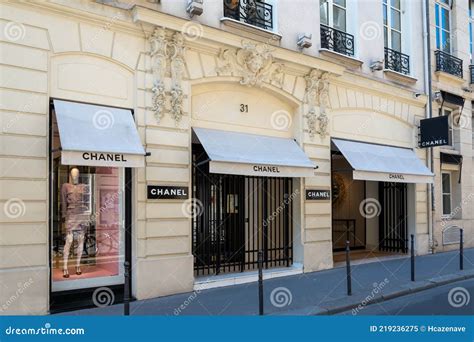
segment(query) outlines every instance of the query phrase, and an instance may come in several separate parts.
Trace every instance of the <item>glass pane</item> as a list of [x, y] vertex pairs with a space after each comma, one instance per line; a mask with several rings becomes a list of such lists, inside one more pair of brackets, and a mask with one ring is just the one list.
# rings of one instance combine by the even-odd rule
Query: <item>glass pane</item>
[[346, 16], [346, 11], [338, 7], [334, 6], [333, 9], [333, 27], [339, 30], [346, 32], [346, 19], [345, 14]]
[[400, 0], [391, 0], [391, 6], [396, 8], [399, 9], [400, 9]]
[[450, 192], [450, 174], [446, 173], [443, 173], [442, 176], [442, 190], [443, 194], [449, 194]]
[[450, 36], [449, 32], [445, 31], [442, 31], [441, 34], [442, 34], [441, 41], [441, 50], [442, 50], [447, 53], [450, 53], [451, 51], [451, 45]]
[[440, 38], [440, 29], [436, 29], [436, 47], [437, 49], [441, 49], [440, 42], [441, 41]]
[[383, 21], [384, 25], [387, 25], [387, 6], [385, 5], [383, 5]]
[[401, 35], [399, 32], [392, 30], [391, 31], [391, 49], [401, 52]]
[[388, 44], [388, 31], [387, 27], [384, 27], [384, 47], [389, 47]]
[[440, 26], [439, 17], [439, 9], [440, 7], [437, 3], [435, 6], [435, 22], [436, 26]]
[[451, 199], [450, 195], [443, 195], [443, 215], [450, 215], [451, 213]]
[[450, 28], [449, 11], [446, 9], [442, 8], [441, 11], [441, 25], [444, 30], [448, 30], [449, 32]]
[[449, 1], [451, 0], [439, 0], [440, 2], [445, 4], [448, 5], [449, 5]]
[[333, 3], [343, 7], [346, 7], [346, 0], [333, 0]]
[[391, 27], [399, 31], [401, 31], [401, 23], [400, 12], [396, 10], [392, 9], [391, 10]]
[[329, 25], [328, 22], [328, 5], [326, 0], [321, 0], [320, 3], [320, 22], [325, 25]]

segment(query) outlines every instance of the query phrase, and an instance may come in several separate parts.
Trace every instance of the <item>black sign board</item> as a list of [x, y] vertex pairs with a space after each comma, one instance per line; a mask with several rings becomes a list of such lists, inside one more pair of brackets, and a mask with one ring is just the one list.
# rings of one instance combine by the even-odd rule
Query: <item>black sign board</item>
[[308, 190], [307, 188], [306, 193], [306, 200], [330, 200], [330, 190]]
[[147, 185], [147, 199], [188, 199], [188, 187], [180, 186], [175, 186], [153, 185]]
[[448, 116], [439, 116], [439, 117], [427, 119], [420, 120], [420, 136], [419, 147], [424, 148], [439, 146], [449, 145], [449, 125]]

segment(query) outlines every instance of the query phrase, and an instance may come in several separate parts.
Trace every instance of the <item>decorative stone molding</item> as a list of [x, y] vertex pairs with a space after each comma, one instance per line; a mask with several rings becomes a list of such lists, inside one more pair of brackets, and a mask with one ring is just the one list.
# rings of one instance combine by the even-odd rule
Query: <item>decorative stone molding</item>
[[183, 115], [183, 102], [184, 94], [182, 88], [182, 81], [184, 74], [185, 67], [184, 52], [184, 36], [179, 32], [175, 32], [169, 40], [165, 28], [157, 27], [149, 39], [150, 44], [151, 70], [154, 78], [152, 90], [153, 94], [152, 101], [152, 109], [158, 124], [164, 115], [166, 104], [166, 92], [164, 80], [168, 72], [171, 74], [170, 105], [171, 105], [170, 112], [177, 126]]
[[281, 86], [283, 79], [283, 64], [274, 62], [272, 54], [272, 50], [268, 44], [257, 44], [247, 41], [242, 41], [242, 49], [222, 49], [218, 57], [218, 65], [216, 70], [219, 75], [224, 74], [233, 74], [241, 76], [240, 84], [250, 86], [262, 86], [264, 82], [276, 82], [278, 86]]
[[[304, 102], [309, 106], [308, 112], [305, 116], [307, 120], [308, 132], [311, 139], [318, 133], [323, 139], [327, 136], [328, 132], [327, 128], [329, 123], [329, 119], [327, 115], [327, 110], [330, 106], [329, 95], [329, 81], [330, 73], [326, 72], [322, 72], [316, 69], [312, 69], [305, 77], [306, 85], [304, 98]], [[319, 115], [316, 114], [316, 107], [319, 103]]]

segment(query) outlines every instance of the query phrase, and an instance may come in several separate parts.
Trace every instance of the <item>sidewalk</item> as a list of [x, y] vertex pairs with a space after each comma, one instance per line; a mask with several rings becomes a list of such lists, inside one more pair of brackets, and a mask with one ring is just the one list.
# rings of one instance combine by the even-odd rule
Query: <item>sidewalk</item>
[[[344, 266], [328, 270], [266, 280], [264, 282], [264, 309], [266, 314], [312, 315], [334, 313], [353, 309], [363, 302], [374, 303], [463, 279], [474, 278], [474, 248], [464, 250], [464, 271], [459, 271], [459, 255], [457, 251], [416, 257], [416, 282], [410, 282], [410, 257], [356, 265], [352, 267], [352, 296], [346, 295], [346, 271]], [[212, 289], [146, 300], [135, 301], [130, 304], [130, 315], [258, 315], [258, 284], [252, 283]], [[88, 309], [65, 313], [61, 315], [123, 315], [123, 305], [119, 304], [102, 308]], [[363, 310], [364, 304], [354, 311]]]

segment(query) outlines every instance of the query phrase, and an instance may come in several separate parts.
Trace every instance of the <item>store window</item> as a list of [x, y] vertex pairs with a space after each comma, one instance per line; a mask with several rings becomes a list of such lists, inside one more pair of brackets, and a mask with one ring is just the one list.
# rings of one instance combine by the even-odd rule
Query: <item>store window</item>
[[447, 216], [451, 215], [452, 209], [452, 195], [451, 178], [451, 174], [447, 172], [443, 172], [442, 175], [442, 212], [443, 216]]
[[383, 10], [384, 32], [384, 46], [393, 50], [400, 52], [402, 51], [402, 30], [401, 19], [402, 15], [401, 10], [401, 0], [383, 0]]
[[437, 49], [447, 53], [451, 54], [452, 49], [451, 34], [451, 0], [437, 0], [435, 7], [435, 14], [436, 36], [436, 45]]
[[346, 5], [346, 0], [320, 0], [320, 23], [344, 32], [347, 32], [346, 16], [346, 12], [347, 8]]

